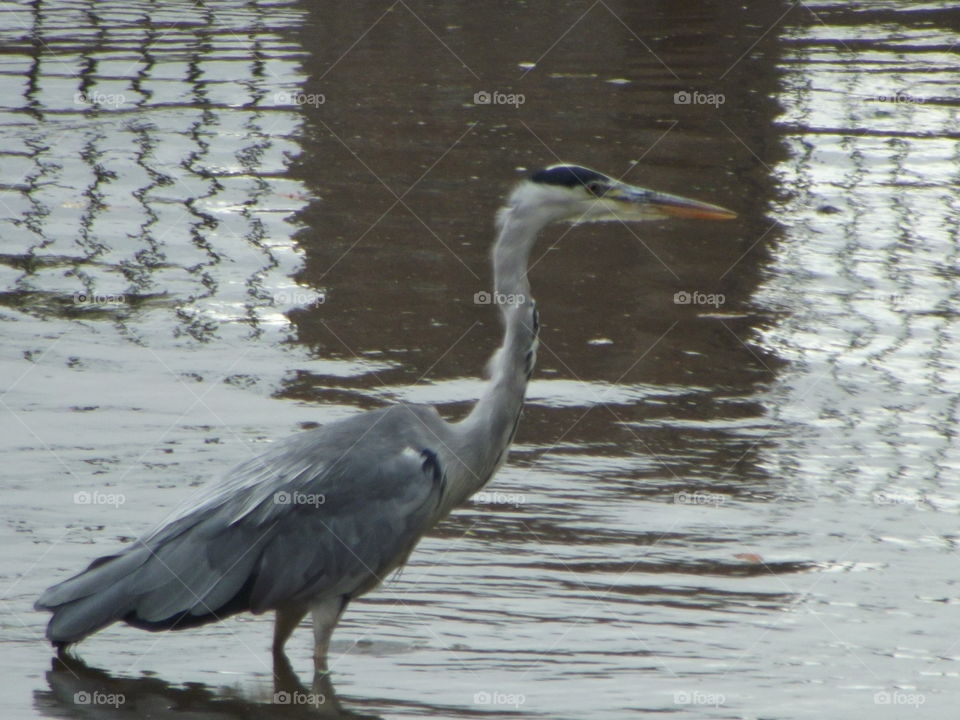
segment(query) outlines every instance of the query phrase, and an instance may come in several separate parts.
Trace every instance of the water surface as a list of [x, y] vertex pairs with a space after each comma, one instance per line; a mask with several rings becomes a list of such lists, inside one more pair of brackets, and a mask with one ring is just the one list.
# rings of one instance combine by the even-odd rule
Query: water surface
[[[538, 367], [511, 462], [489, 487], [425, 538], [402, 574], [352, 606], [333, 639], [333, 681], [344, 711], [381, 717], [704, 718], [949, 717], [957, 682], [957, 390], [958, 95], [955, 22], [948, 2], [750, 3], [388, 3], [358, 7], [322, 2], [181, 4], [62, 2], [0, 5], [0, 296], [4, 479], [0, 705], [8, 717], [113, 717], [124, 710], [141, 716], [286, 717], [316, 714], [310, 704], [276, 703], [268, 649], [273, 618], [245, 616], [194, 631], [153, 635], [113, 626], [80, 646], [89, 668], [53, 669], [34, 600], [44, 587], [141, 534], [201, 483], [293, 431], [397, 400], [435, 403], [452, 419], [466, 411], [500, 330], [493, 309], [474, 300], [490, 283], [487, 257], [497, 203], [521, 172], [564, 159], [738, 210], [735, 223], [553, 228], [544, 234], [530, 272], [544, 324]], [[294, 669], [309, 686], [311, 633], [304, 627], [287, 645]]]

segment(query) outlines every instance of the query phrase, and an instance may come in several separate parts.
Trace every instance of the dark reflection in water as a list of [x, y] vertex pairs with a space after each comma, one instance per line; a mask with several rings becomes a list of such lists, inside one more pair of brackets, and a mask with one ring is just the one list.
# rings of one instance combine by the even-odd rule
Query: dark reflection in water
[[273, 695], [265, 699], [244, 697], [243, 690], [228, 688], [209, 688], [196, 682], [185, 687], [175, 687], [161, 679], [148, 677], [132, 678], [114, 676], [104, 670], [92, 668], [77, 658], [53, 658], [51, 670], [46, 673], [49, 690], [37, 691], [34, 696], [35, 707], [45, 715], [75, 717], [119, 717], [180, 718], [326, 718], [346, 720], [375, 720], [380, 716], [353, 712], [342, 708], [328, 675], [317, 676], [309, 688], [302, 684], [288, 665], [275, 668]]
[[[521, 172], [562, 158], [738, 210], [737, 223], [553, 229], [543, 238], [531, 276], [544, 322], [540, 359], [512, 461], [490, 487], [425, 539], [402, 575], [352, 607], [334, 640], [334, 678], [348, 712], [388, 717], [761, 717], [946, 717], [960, 656], [953, 628], [960, 458], [956, 437], [958, 378], [957, 31], [947, 2], [492, 2], [124, 4], [64, 1], [0, 7], [0, 373], [3, 378], [5, 480], [0, 605], [5, 660], [0, 702], [23, 716], [112, 717], [125, 713], [294, 718], [319, 709], [278, 705], [268, 659], [269, 617], [249, 617], [183, 634], [151, 635], [110, 628], [80, 647], [93, 666], [45, 672], [49, 655], [32, 601], [43, 587], [143, 531], [194, 486], [292, 430], [398, 400], [434, 403], [454, 418], [477, 396], [484, 361], [500, 338], [494, 310], [474, 298], [490, 284], [487, 257], [497, 204]], [[126, 709], [77, 704], [73, 694], [102, 687], [130, 698]], [[303, 628], [289, 645], [295, 666], [308, 661], [310, 636]], [[95, 492], [123, 501], [81, 504]]]

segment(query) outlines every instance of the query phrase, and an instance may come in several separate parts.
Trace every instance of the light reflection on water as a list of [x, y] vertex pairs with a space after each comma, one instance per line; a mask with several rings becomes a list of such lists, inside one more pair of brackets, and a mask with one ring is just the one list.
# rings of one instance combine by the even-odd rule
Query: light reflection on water
[[[534, 167], [561, 156], [619, 173], [644, 156], [627, 179], [736, 207], [742, 219], [728, 227], [652, 225], [635, 235], [610, 227], [548, 233], [532, 276], [545, 323], [539, 363], [512, 461], [489, 488], [425, 539], [402, 575], [351, 608], [334, 640], [335, 682], [345, 707], [380, 716], [628, 717], [644, 711], [691, 717], [893, 717], [918, 705], [925, 717], [945, 717], [960, 654], [950, 633], [957, 532], [957, 254], [956, 35], [941, 3], [808, 4], [785, 15], [779, 2], [736, 10], [679, 2], [668, 9], [616, 4], [587, 13], [574, 2], [490, 8], [428, 5], [368, 13], [322, 3], [168, 7], [60, 2], [35, 10], [6, 6], [0, 70], [3, 375], [12, 379], [2, 400], [15, 415], [3, 439], [7, 463], [4, 642], [10, 649], [2, 701], [39, 717], [78, 713], [73, 692], [100, 686], [125, 694], [136, 711], [162, 714], [184, 702], [211, 716], [271, 715], [272, 692], [266, 649], [270, 618], [246, 617], [189, 633], [153, 636], [112, 627], [81, 647], [83, 657], [110, 674], [50, 674], [41, 617], [28, 608], [41, 588], [145, 530], [200, 482], [292, 430], [395, 400], [436, 403], [456, 417], [479, 392], [483, 361], [500, 332], [491, 309], [472, 300], [485, 285], [492, 212], [517, 166]], [[527, 96], [520, 108], [472, 105], [474, 92], [500, 88]], [[674, 92], [691, 88], [726, 94], [720, 107], [676, 106]], [[125, 496], [122, 506], [74, 504], [74, 492], [97, 489]], [[676, 292], [724, 296], [720, 308], [676, 304]], [[309, 654], [309, 632], [301, 631], [288, 648], [301, 670]], [[325, 102], [291, 108], [277, 100], [299, 93]]]

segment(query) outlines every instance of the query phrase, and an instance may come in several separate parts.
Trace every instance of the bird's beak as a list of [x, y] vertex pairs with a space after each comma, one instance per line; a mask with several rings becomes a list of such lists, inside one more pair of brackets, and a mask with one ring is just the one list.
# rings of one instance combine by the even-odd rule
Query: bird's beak
[[687, 198], [624, 184], [618, 184], [605, 193], [603, 197], [619, 201], [635, 208], [647, 216], [666, 218], [687, 218], [711, 220], [727, 220], [736, 218], [738, 214], [719, 206]]

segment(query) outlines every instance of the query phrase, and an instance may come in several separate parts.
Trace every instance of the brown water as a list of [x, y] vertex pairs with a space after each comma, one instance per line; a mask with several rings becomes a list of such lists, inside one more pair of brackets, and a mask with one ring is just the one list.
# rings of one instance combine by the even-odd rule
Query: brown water
[[[557, 228], [545, 234], [531, 274], [544, 322], [539, 364], [511, 462], [487, 489], [425, 539], [400, 577], [351, 606], [333, 641], [333, 681], [344, 709], [378, 717], [704, 718], [954, 717], [960, 670], [957, 395], [958, 374], [958, 22], [949, 2], [393, 3], [89, 2], [0, 3], [0, 310], [4, 473], [0, 585], [0, 713], [5, 717], [290, 717], [314, 714], [310, 705], [275, 703], [268, 650], [273, 618], [245, 616], [194, 631], [154, 635], [114, 626], [79, 646], [91, 669], [54, 669], [33, 602], [40, 590], [146, 530], [201, 482], [299, 428], [400, 399], [431, 402], [456, 417], [478, 393], [477, 377], [499, 337], [495, 313], [473, 297], [489, 285], [487, 258], [494, 208], [520, 171], [564, 159], [738, 210], [735, 223]], [[311, 633], [304, 627], [287, 647], [295, 668], [309, 685]]]

